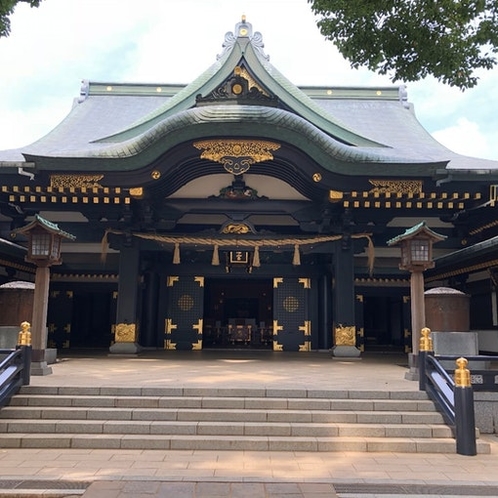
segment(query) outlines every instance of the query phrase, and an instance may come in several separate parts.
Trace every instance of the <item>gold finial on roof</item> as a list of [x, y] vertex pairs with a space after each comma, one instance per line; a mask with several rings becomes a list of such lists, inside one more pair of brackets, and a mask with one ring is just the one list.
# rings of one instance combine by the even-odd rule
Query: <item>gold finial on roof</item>
[[246, 21], [246, 15], [243, 14], [241, 19], [244, 24]]

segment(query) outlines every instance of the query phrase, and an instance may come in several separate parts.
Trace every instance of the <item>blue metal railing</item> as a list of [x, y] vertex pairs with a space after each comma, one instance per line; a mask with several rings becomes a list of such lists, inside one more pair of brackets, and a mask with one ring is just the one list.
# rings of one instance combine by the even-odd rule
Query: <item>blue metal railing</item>
[[29, 385], [30, 381], [30, 377], [31, 355], [32, 349], [30, 345], [19, 346], [15, 349], [0, 349], [0, 358], [4, 356], [0, 361], [0, 408], [6, 405], [14, 394], [16, 394], [23, 385]]
[[[432, 341], [426, 340], [426, 346], [430, 343], [431, 347], [422, 348], [423, 339], [428, 339], [428, 333], [421, 341], [421, 348], [419, 354], [419, 389], [426, 391], [443, 415], [447, 423], [452, 427], [456, 443], [457, 454], [472, 456], [477, 454], [475, 417], [474, 400], [470, 372], [466, 367], [468, 363], [468, 359], [455, 356], [434, 356], [432, 349]], [[455, 359], [458, 367], [455, 371], [455, 380], [450, 376], [440, 363], [444, 359]]]

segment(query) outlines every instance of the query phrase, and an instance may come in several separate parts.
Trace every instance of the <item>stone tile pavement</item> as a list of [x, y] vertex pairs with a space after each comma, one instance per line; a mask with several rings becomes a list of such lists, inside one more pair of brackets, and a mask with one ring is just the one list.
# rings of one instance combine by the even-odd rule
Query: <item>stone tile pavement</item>
[[[137, 498], [167, 497], [182, 498], [246, 497], [257, 498], [317, 498], [334, 497], [355, 498], [427, 496], [498, 496], [498, 438], [493, 435], [483, 436], [492, 443], [492, 454], [469, 457], [453, 454], [266, 452], [234, 451], [95, 450], [57, 449], [0, 449], [0, 496], [32, 497]], [[366, 356], [360, 361], [333, 361], [327, 353], [281, 353], [237, 351], [170, 352], [164, 353], [147, 352], [136, 357], [72, 354], [53, 366], [53, 375], [32, 378], [32, 385], [54, 386], [145, 387], [177, 386], [223, 388], [256, 388], [379, 390], [418, 390], [418, 384], [404, 379], [406, 358], [394, 355]]]

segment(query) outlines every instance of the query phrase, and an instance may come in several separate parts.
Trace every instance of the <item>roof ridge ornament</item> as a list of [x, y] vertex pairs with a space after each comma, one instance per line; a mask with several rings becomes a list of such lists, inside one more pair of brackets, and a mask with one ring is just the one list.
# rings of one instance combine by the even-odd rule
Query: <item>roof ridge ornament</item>
[[217, 60], [223, 57], [227, 52], [231, 50], [239, 38], [248, 38], [254, 49], [263, 57], [267, 60], [269, 60], [269, 56], [265, 54], [264, 50], [263, 35], [259, 32], [253, 32], [252, 24], [246, 21], [246, 16], [243, 14], [241, 21], [236, 24], [234, 32], [227, 32], [222, 46], [223, 49], [221, 53], [216, 56]]

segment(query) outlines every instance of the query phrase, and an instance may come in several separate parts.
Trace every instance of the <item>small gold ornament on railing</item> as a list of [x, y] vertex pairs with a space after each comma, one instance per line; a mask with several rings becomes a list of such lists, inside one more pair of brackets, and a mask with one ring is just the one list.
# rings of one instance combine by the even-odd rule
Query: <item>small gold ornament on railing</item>
[[19, 331], [18, 338], [18, 346], [31, 346], [31, 335], [30, 328], [31, 326], [29, 322], [25, 321], [20, 324], [21, 330]]
[[419, 346], [420, 351], [433, 351], [433, 342], [431, 336], [430, 338], [431, 331], [429, 328], [425, 327], [421, 329], [421, 336]]
[[468, 364], [468, 359], [461, 357], [455, 361], [458, 367], [455, 371], [454, 378], [456, 387], [471, 387], [471, 377], [469, 369], [466, 368]]

